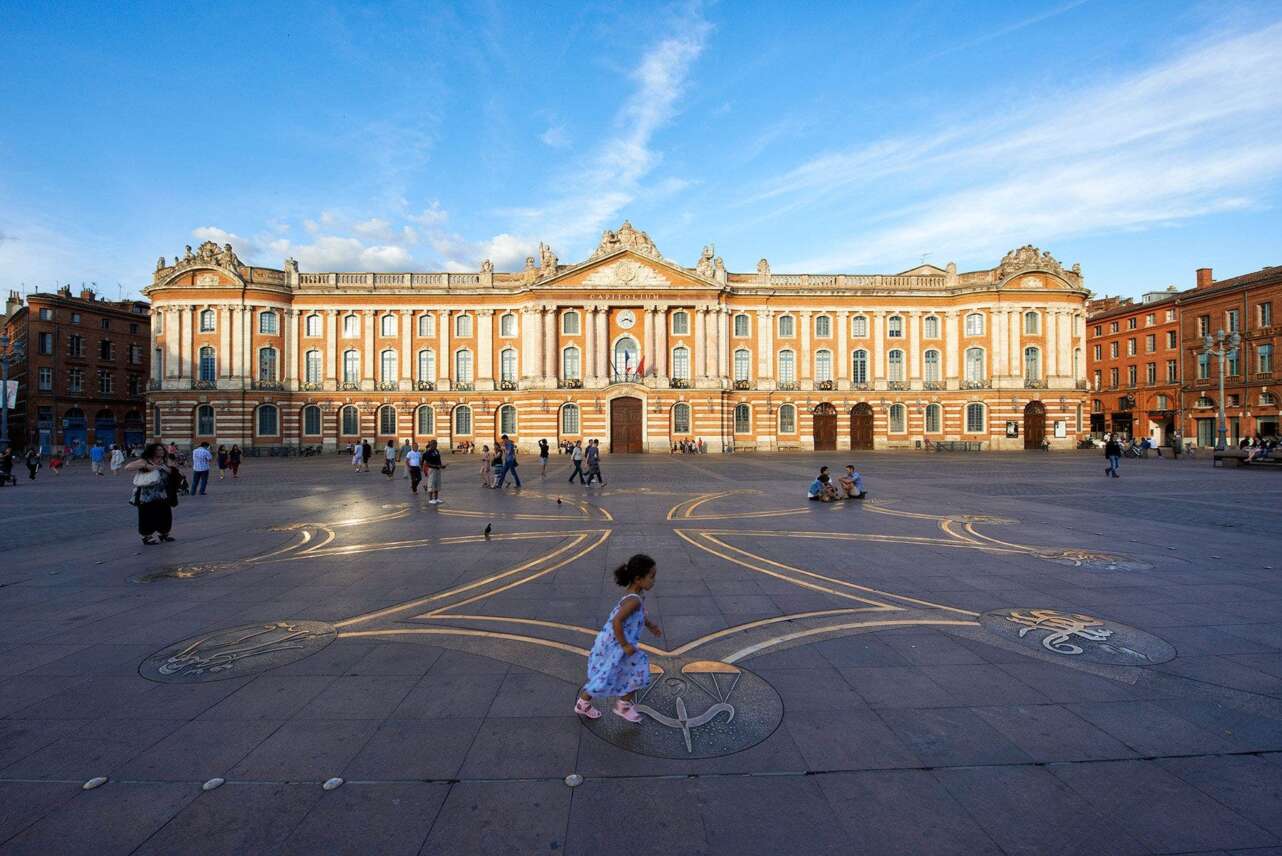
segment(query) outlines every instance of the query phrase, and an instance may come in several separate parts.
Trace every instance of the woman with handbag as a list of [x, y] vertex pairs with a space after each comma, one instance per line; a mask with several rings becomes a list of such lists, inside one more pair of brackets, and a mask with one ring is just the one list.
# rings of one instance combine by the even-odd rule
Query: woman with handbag
[[138, 529], [144, 545], [153, 545], [161, 541], [173, 541], [170, 531], [172, 524], [171, 468], [165, 447], [159, 443], [152, 443], [147, 445], [141, 458], [126, 465], [125, 470], [137, 470], [133, 480], [134, 496], [131, 502], [138, 507]]

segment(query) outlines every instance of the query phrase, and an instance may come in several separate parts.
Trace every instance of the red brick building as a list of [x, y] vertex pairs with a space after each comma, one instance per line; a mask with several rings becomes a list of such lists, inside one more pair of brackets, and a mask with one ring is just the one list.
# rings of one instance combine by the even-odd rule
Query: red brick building
[[15, 291], [7, 299], [3, 326], [12, 341], [20, 342], [22, 358], [11, 363], [9, 377], [19, 382], [15, 408], [10, 414], [10, 443], [18, 450], [38, 441], [44, 451], [68, 445], [80, 456], [94, 443], [138, 445], [146, 440], [145, 396], [148, 380], [150, 335], [149, 304], [142, 301], [105, 301], [86, 288], [76, 297], [65, 287], [56, 293], [32, 293], [24, 302]]
[[1216, 282], [1209, 267], [1197, 270], [1197, 287], [1179, 296], [1183, 366], [1182, 404], [1185, 437], [1202, 446], [1212, 446], [1216, 441], [1220, 367], [1218, 357], [1203, 355], [1203, 336], [1221, 331], [1240, 333], [1242, 341], [1237, 353], [1226, 358], [1225, 401], [1227, 438], [1232, 443], [1246, 436], [1275, 436], [1279, 435], [1278, 378], [1278, 347], [1282, 342], [1282, 322], [1275, 313], [1282, 312], [1282, 266], [1275, 266]]
[[1087, 303], [1088, 380], [1091, 392], [1090, 433], [1097, 435], [1109, 432], [1140, 438], [1148, 435], [1156, 445], [1168, 445], [1177, 424], [1181, 387], [1179, 293], [1172, 287], [1166, 291], [1147, 293], [1138, 303], [1129, 298], [1108, 297]]

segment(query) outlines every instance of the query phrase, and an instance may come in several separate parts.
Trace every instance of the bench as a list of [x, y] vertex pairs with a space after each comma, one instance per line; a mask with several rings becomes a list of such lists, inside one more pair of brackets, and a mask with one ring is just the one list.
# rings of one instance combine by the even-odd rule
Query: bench
[[1267, 468], [1282, 466], [1282, 458], [1272, 456], [1263, 458], [1258, 458], [1248, 463], [1246, 459], [1249, 453], [1240, 449], [1226, 449], [1224, 450], [1215, 450], [1213, 454], [1213, 466], [1231, 466], [1235, 467], [1246, 466]]
[[974, 441], [934, 441], [926, 440], [926, 449], [932, 449], [937, 452], [973, 452], [982, 451], [982, 442]]

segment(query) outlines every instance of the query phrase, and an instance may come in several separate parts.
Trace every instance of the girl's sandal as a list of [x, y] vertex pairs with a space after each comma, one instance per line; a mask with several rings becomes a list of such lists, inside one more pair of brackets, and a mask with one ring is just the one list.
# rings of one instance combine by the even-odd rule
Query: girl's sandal
[[574, 712], [579, 715], [587, 717], [589, 719], [597, 719], [602, 715], [600, 711], [591, 704], [591, 702], [580, 698], [576, 702]]
[[630, 722], [637, 723], [641, 722], [642, 718], [641, 714], [637, 712], [631, 703], [621, 700], [617, 700], [612, 712]]

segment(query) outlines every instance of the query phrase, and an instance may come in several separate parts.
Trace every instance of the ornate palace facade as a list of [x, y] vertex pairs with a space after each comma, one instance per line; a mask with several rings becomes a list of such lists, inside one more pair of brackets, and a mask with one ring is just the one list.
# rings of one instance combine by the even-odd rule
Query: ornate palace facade
[[279, 270], [242, 264], [231, 247], [207, 243], [170, 263], [161, 258], [148, 293], [153, 309], [150, 402], [160, 438], [186, 444], [202, 441], [267, 447], [433, 438], [452, 448], [507, 433], [528, 450], [536, 442], [597, 437], [612, 451], [663, 451], [680, 439], [703, 439], [712, 450], [912, 447], [927, 441], [979, 443], [985, 448], [1069, 447], [1087, 430], [1084, 299], [1081, 273], [1028, 246], [1011, 252], [993, 269], [961, 273], [928, 265], [894, 275], [775, 274], [763, 258], [753, 273], [731, 274], [709, 248], [691, 268], [663, 257], [648, 236], [624, 222], [583, 262], [562, 265], [546, 245], [516, 273], [495, 272], [487, 261], [474, 273], [303, 273], [292, 259]]

